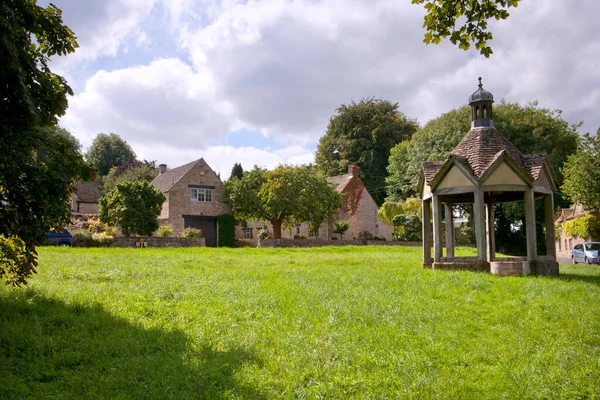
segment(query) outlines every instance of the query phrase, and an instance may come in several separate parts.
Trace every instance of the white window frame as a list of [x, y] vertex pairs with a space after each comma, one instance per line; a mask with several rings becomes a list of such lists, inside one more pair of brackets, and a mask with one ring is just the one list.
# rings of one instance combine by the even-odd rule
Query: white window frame
[[190, 200], [196, 202], [200, 202], [211, 203], [212, 201], [212, 189], [206, 188], [190, 188]]
[[251, 228], [244, 228], [243, 230], [244, 238], [247, 239], [253, 239], [253, 229]]

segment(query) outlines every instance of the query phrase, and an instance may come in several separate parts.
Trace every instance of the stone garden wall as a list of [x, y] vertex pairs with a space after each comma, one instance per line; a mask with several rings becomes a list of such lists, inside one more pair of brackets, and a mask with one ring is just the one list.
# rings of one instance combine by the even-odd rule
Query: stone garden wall
[[146, 248], [169, 247], [205, 247], [205, 238], [201, 237], [196, 238], [178, 237], [157, 237], [153, 236], [151, 237], [114, 237], [112, 247], [138, 247], [142, 238]]
[[394, 241], [372, 240], [327, 240], [305, 239], [266, 239], [260, 241], [260, 247], [284, 248], [291, 247], [310, 247], [333, 246], [347, 246], [351, 245], [358, 246], [365, 245], [388, 246], [421, 246], [422, 242], [406, 242]]

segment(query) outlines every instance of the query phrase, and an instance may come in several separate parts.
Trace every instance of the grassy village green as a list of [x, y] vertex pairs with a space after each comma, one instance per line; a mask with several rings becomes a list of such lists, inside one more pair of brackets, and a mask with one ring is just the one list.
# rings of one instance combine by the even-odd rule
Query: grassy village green
[[[0, 365], [4, 382], [0, 398], [431, 398], [594, 398], [600, 396], [600, 266], [562, 265], [559, 277], [497, 277], [489, 274], [421, 269], [421, 248], [399, 247], [333, 247], [306, 249], [84, 249], [40, 248], [39, 272], [25, 289], [0, 288]], [[462, 249], [462, 254], [474, 254], [472, 249]]]

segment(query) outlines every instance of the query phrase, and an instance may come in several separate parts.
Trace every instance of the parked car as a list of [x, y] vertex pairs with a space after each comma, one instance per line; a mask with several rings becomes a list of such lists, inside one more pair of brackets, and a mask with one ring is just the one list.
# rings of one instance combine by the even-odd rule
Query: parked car
[[44, 244], [61, 246], [62, 247], [69, 247], [75, 245], [75, 240], [71, 233], [65, 228], [63, 231], [54, 231], [54, 230], [47, 232], [47, 239]]
[[587, 243], [577, 244], [571, 252], [572, 254], [572, 260], [575, 265], [579, 262], [590, 264], [597, 263], [595, 264], [600, 264], [600, 242], [585, 242]]

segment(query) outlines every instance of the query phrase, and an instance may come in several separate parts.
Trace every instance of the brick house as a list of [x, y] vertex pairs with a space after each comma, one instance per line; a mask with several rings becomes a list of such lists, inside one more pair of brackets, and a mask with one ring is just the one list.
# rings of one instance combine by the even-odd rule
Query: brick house
[[[308, 222], [302, 223], [287, 229], [282, 229], [281, 235], [282, 239], [292, 239], [296, 237], [304, 237], [311, 239], [331, 240], [333, 238], [339, 238], [339, 235], [334, 233], [334, 222], [345, 219], [349, 224], [349, 228], [343, 235], [343, 239], [358, 239], [364, 231], [375, 237], [382, 237], [388, 240], [392, 240], [392, 227], [378, 219], [378, 206], [369, 193], [359, 176], [359, 167], [353, 165], [348, 167], [348, 173], [341, 175], [327, 178], [328, 182], [334, 185], [338, 193], [342, 194], [342, 204], [331, 221], [327, 221], [321, 224], [317, 231], [311, 231]], [[259, 231], [264, 225], [272, 233], [272, 224], [258, 221], [249, 221], [245, 227], [237, 227], [235, 237], [256, 240]]]
[[216, 248], [218, 240], [217, 216], [226, 213], [231, 213], [230, 207], [224, 203], [225, 195], [225, 188], [220, 178], [208, 165], [202, 158], [173, 169], [168, 169], [165, 164], [159, 165], [159, 175], [152, 181], [152, 185], [163, 192], [167, 196], [158, 219], [160, 224], [170, 226], [176, 234], [188, 227], [192, 227], [202, 230], [207, 246]]
[[598, 218], [600, 218], [600, 214], [592, 211], [592, 212], [585, 210], [580, 204], [574, 204], [569, 208], [561, 210], [561, 214], [555, 222], [557, 236], [556, 241], [556, 249], [559, 256], [566, 257], [571, 257], [571, 251], [575, 245], [586, 242], [592, 241], [592, 237], [583, 238], [572, 236], [565, 233], [562, 229], [558, 229], [558, 227], [566, 222], [588, 214], [593, 214]]
[[79, 214], [98, 214], [99, 210], [99, 204], [100, 192], [98, 182], [97, 180], [90, 182], [76, 182], [74, 191], [71, 197], [71, 212]]

